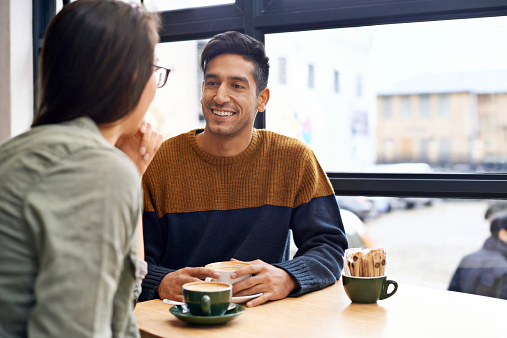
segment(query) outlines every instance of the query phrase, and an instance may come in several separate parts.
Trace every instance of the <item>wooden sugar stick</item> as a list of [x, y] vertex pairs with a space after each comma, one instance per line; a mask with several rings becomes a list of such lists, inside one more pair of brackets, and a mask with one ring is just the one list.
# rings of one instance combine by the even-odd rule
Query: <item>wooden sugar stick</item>
[[360, 251], [356, 251], [358, 252], [353, 252], [351, 255], [353, 263], [351, 272], [353, 276], [361, 277], [362, 265], [362, 256]]
[[381, 263], [379, 272], [381, 276], [385, 274], [386, 262], [386, 253], [383, 249], [381, 252]]
[[363, 277], [373, 277], [374, 275], [374, 263], [373, 259], [372, 250], [366, 249], [368, 250], [363, 251], [364, 268], [363, 273]]
[[373, 261], [374, 267], [374, 277], [381, 276], [380, 272], [381, 260], [381, 254], [380, 250], [382, 249], [374, 249], [376, 250], [372, 250]]

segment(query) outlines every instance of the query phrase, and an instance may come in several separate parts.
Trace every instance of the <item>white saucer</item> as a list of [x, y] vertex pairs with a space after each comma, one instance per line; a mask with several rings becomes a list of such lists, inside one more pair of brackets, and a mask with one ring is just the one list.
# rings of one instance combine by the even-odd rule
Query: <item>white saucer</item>
[[264, 293], [258, 293], [256, 294], [244, 296], [234, 297], [233, 295], [232, 299], [232, 302], [238, 304], [244, 303], [251, 299], [261, 296]]

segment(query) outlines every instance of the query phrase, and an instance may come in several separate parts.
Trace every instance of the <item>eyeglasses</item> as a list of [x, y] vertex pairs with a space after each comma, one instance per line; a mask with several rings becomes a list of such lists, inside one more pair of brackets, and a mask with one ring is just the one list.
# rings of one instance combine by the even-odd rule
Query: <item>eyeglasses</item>
[[156, 73], [157, 81], [157, 88], [160, 88], [164, 86], [165, 85], [170, 72], [170, 69], [155, 65], [154, 66], [155, 70], [153, 71]]

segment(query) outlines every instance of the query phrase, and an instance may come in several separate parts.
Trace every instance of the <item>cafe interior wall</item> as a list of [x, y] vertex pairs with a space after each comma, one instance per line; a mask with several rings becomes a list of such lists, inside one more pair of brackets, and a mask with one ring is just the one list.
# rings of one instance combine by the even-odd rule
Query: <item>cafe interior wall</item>
[[32, 0], [1, 0], [0, 5], [0, 143], [29, 129], [33, 116], [33, 64], [32, 41]]

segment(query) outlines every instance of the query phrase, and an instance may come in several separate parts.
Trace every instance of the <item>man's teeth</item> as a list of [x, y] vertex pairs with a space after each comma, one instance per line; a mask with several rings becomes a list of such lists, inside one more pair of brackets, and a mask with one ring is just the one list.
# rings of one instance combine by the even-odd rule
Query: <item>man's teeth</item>
[[232, 116], [233, 114], [233, 112], [227, 111], [223, 111], [213, 110], [213, 112], [215, 115], [224, 116]]

